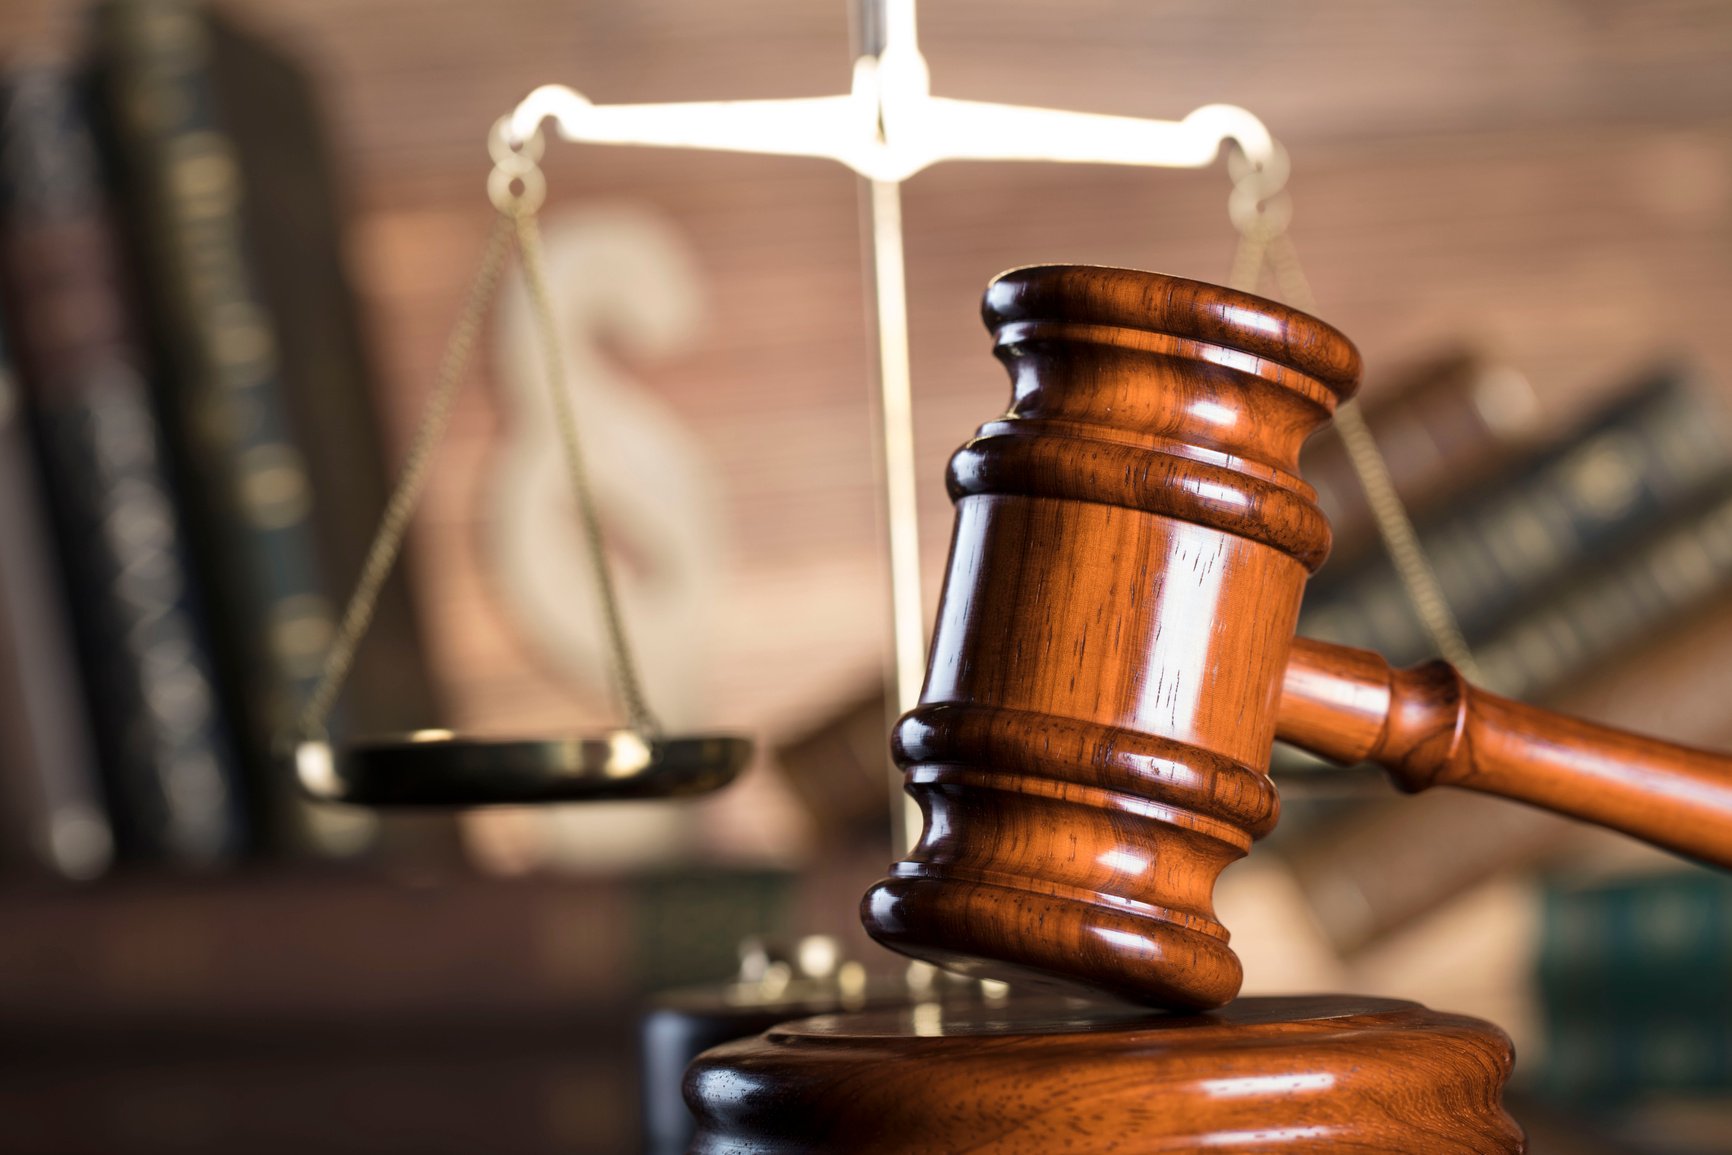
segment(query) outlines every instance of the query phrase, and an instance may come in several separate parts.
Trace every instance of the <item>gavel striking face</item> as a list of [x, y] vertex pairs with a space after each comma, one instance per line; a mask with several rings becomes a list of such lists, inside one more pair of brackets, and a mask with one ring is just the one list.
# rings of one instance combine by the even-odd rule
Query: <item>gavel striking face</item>
[[1129, 270], [1054, 265], [1009, 271], [989, 286], [983, 312], [1013, 384], [1012, 406], [953, 456], [947, 482], [958, 512], [922, 702], [896, 725], [891, 746], [926, 820], [921, 841], [862, 901], [865, 926], [884, 945], [971, 975], [1092, 988], [1173, 1010], [1218, 1007], [1238, 993], [1242, 970], [1212, 909], [1215, 878], [1276, 823], [1279, 800], [1266, 772], [1276, 736], [1340, 761], [1380, 761], [1404, 790], [1442, 783], [1495, 792], [1613, 826], [1702, 859], [1732, 866], [1732, 760], [1548, 714], [1474, 689], [1443, 663], [1394, 672], [1377, 655], [1293, 638], [1303, 587], [1329, 550], [1329, 527], [1297, 470], [1301, 444], [1357, 386], [1361, 360], [1349, 340], [1322, 322], [1267, 300], [1196, 282]]

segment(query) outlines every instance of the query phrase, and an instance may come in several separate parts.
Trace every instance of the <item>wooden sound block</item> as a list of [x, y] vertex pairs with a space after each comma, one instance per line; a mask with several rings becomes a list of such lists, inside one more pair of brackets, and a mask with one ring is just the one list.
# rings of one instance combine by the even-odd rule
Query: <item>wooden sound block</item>
[[1181, 1016], [1080, 1000], [1012, 1000], [997, 1008], [925, 1006], [805, 1019], [706, 1052], [688, 1069], [685, 1097], [700, 1125], [692, 1155], [910, 1155], [966, 1151], [980, 1155], [1027, 1155], [1207, 1151], [1366, 1152], [1482, 1155], [1525, 1151], [1525, 1137], [1502, 1107], [1502, 1090], [1514, 1064], [1509, 1037], [1489, 1023], [1399, 1000], [1318, 996], [1242, 999], [1212, 1013]]

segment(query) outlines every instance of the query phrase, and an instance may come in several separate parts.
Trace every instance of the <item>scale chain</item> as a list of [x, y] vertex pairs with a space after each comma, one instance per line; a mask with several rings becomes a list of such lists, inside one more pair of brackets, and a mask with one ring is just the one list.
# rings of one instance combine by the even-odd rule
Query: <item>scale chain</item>
[[646, 738], [657, 736], [661, 730], [645, 699], [626, 632], [606, 551], [600, 516], [582, 452], [573, 405], [565, 375], [565, 363], [545, 270], [544, 252], [533, 206], [513, 213], [525, 280], [530, 290], [542, 335], [549, 387], [555, 409], [556, 424], [564, 447], [568, 478], [575, 499], [607, 635], [616, 691], [620, 694], [630, 727]]
[[[1438, 653], [1471, 680], [1480, 680], [1478, 665], [1444, 593], [1431, 560], [1418, 537], [1410, 514], [1395, 488], [1387, 464], [1355, 399], [1338, 406], [1334, 420], [1355, 476], [1366, 495], [1380, 539], [1394, 565], [1402, 587]], [[1229, 159], [1235, 186], [1229, 198], [1229, 215], [1239, 235], [1229, 283], [1242, 290], [1255, 293], [1265, 268], [1273, 273], [1279, 295], [1296, 308], [1315, 314], [1316, 300], [1287, 229], [1292, 215], [1291, 199], [1284, 186], [1289, 172], [1285, 155], [1278, 147], [1269, 161], [1259, 166], [1237, 151]]]
[[648, 705], [637, 674], [605, 550], [601, 521], [581, 450], [536, 215], [545, 194], [545, 180], [537, 163], [543, 143], [539, 134], [521, 142], [510, 139], [501, 122], [489, 140], [495, 165], [488, 180], [488, 193], [499, 214], [440, 363], [434, 387], [364, 561], [360, 575], [324, 661], [319, 679], [298, 718], [298, 736], [305, 740], [326, 740], [330, 712], [352, 667], [355, 655], [371, 624], [379, 596], [401, 552], [408, 525], [424, 491], [431, 463], [447, 432], [457, 394], [465, 376], [486, 311], [497, 293], [506, 257], [515, 239], [542, 340], [548, 381], [567, 470], [602, 611], [613, 678], [631, 729], [647, 740], [659, 736], [660, 726]]
[[361, 573], [324, 661], [321, 674], [299, 717], [299, 736], [306, 740], [324, 740], [330, 711], [350, 671], [359, 646], [371, 624], [379, 596], [399, 556], [412, 514], [422, 495], [434, 455], [442, 444], [485, 312], [496, 291], [513, 235], [512, 220], [502, 214], [496, 223], [440, 363], [434, 387], [364, 561]]

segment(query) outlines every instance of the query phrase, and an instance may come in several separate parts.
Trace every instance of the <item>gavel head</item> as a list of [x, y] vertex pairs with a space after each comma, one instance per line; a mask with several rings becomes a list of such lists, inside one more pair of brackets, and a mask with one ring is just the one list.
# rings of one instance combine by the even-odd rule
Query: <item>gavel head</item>
[[1305, 581], [1328, 553], [1329, 526], [1296, 469], [1301, 444], [1356, 387], [1361, 364], [1354, 346], [1336, 330], [1304, 314], [1254, 296], [1179, 278], [1112, 268], [1056, 266], [1011, 270], [988, 286], [983, 314], [1014, 385], [1012, 406], [953, 456], [948, 477], [957, 522], [921, 703], [897, 723], [891, 745], [926, 821], [918, 846], [864, 897], [861, 914], [871, 935], [898, 951], [976, 976], [1088, 987], [1175, 1010], [1217, 1007], [1237, 994], [1243, 971], [1212, 908], [1215, 877], [1275, 825], [1279, 801], [1267, 774], [1282, 678]]

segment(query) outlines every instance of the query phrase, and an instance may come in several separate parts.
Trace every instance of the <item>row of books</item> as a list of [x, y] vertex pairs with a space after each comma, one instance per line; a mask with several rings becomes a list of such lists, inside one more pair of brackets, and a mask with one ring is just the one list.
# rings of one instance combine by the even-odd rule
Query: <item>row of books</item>
[[[87, 878], [116, 860], [210, 869], [250, 855], [353, 851], [369, 837], [354, 819], [314, 810], [295, 796], [281, 741], [321, 666], [337, 606], [357, 572], [388, 484], [372, 402], [374, 376], [342, 254], [341, 213], [314, 83], [289, 54], [190, 0], [113, 0], [90, 11], [84, 58], [73, 67], [15, 69], [0, 92], [0, 332], [6, 370], [0, 388], [0, 791], [0, 855], [14, 867]], [[337, 724], [353, 731], [426, 725], [434, 715], [408, 592], [399, 577], [387, 591]]]
[[[1365, 413], [1397, 491], [1414, 515], [1416, 533], [1478, 666], [1478, 682], [1507, 696], [1573, 709], [1572, 689], [1732, 596], [1732, 418], [1713, 389], [1686, 365], [1668, 361], [1631, 375], [1573, 425], [1542, 438], [1537, 402], [1521, 374], [1468, 353], [1452, 353], [1417, 364], [1372, 398]], [[1308, 445], [1301, 467], [1337, 531], [1333, 555], [1308, 585], [1298, 628], [1303, 635], [1380, 652], [1400, 667], [1436, 656], [1432, 642], [1376, 533], [1370, 507], [1340, 441], [1331, 430]], [[1317, 758], [1277, 745], [1275, 772], [1296, 777], [1324, 766]], [[1313, 816], [1301, 791], [1288, 814], [1305, 823]], [[1679, 740], [1701, 742], [1701, 735], [1675, 735]]]
[[[1572, 678], [1695, 612], [1732, 585], [1732, 426], [1720, 401], [1683, 367], [1665, 364], [1638, 376], [1565, 434], [1547, 444], [1536, 444], [1530, 403], [1518, 399], [1526, 387], [1519, 376], [1457, 357], [1435, 363], [1381, 397], [1367, 417], [1398, 491], [1415, 511], [1417, 534], [1489, 688], [1525, 700], [1551, 697]], [[1299, 632], [1309, 636], [1378, 651], [1400, 666], [1433, 657], [1432, 645], [1389, 559], [1372, 542], [1369, 511], [1338, 439], [1325, 437], [1308, 449], [1303, 469], [1337, 528], [1336, 554], [1307, 588]]]

